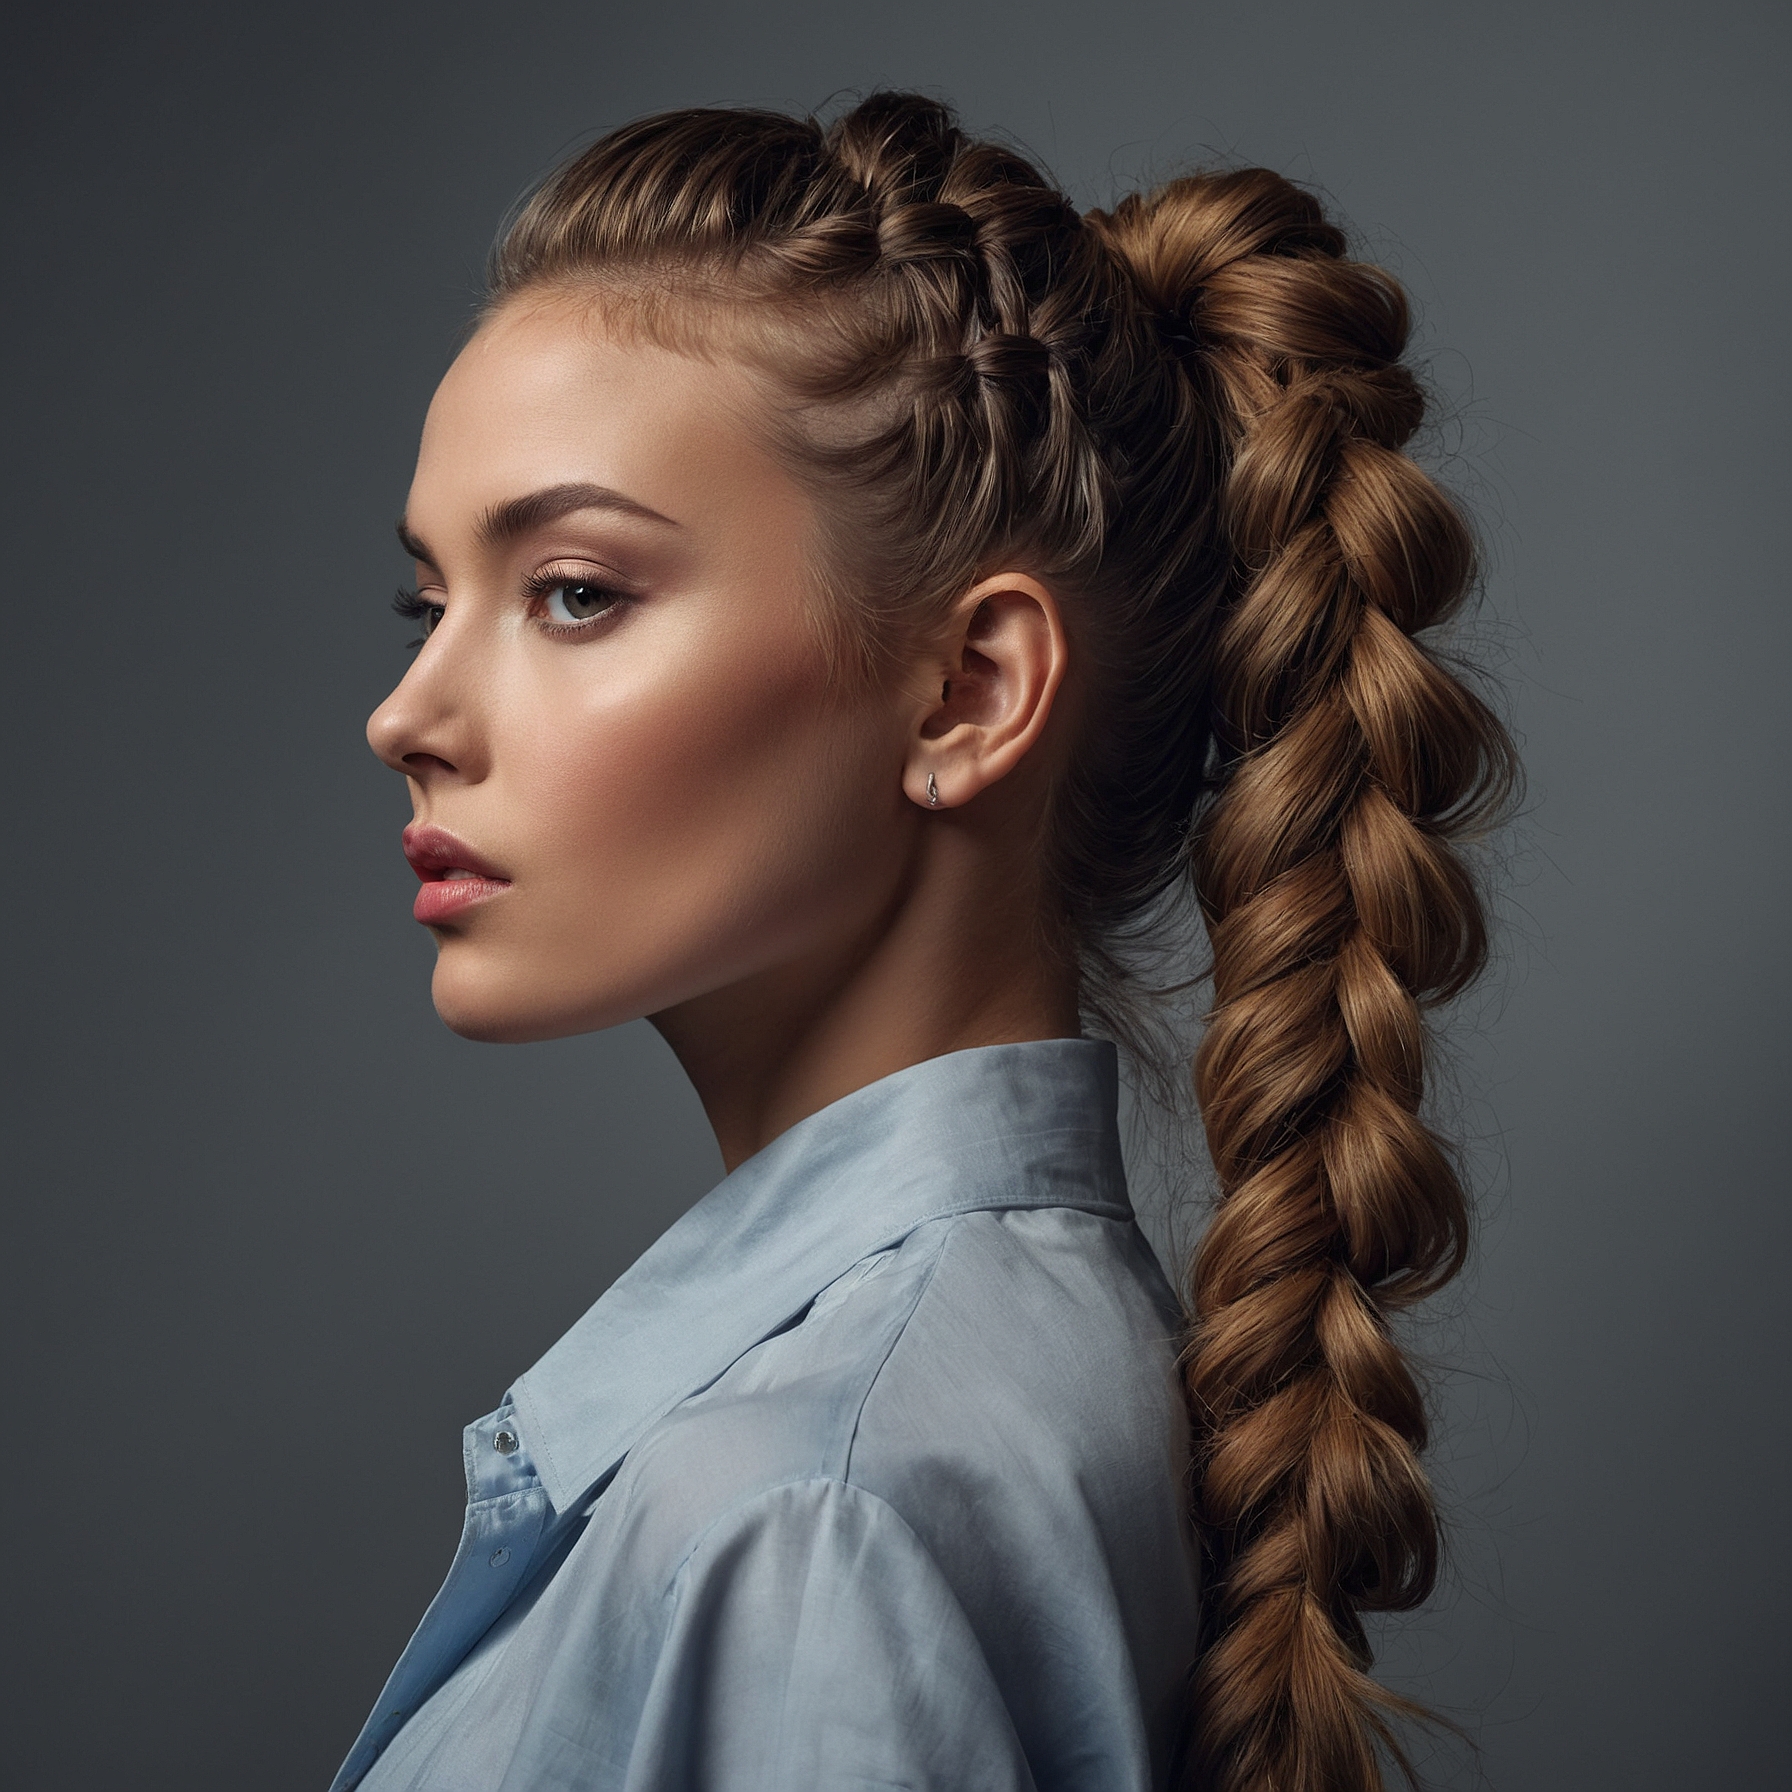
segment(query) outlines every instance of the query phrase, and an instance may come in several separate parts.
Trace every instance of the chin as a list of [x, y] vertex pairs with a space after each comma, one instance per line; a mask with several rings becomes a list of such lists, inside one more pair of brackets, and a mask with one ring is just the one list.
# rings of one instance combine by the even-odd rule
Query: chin
[[567, 1004], [563, 991], [532, 992], [527, 979], [455, 964], [445, 954], [439, 958], [432, 984], [432, 999], [439, 1019], [458, 1036], [481, 1043], [514, 1044], [534, 1043], [602, 1030], [639, 1016], [644, 1010], [607, 1002]]

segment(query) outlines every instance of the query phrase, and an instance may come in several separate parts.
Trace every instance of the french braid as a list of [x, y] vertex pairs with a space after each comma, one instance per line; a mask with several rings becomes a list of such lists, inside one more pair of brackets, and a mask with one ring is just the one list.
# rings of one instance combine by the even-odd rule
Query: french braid
[[1465, 1200], [1446, 1153], [1419, 1119], [1427, 1045], [1422, 1006], [1460, 992], [1485, 956], [1482, 909], [1458, 846], [1498, 809], [1514, 773], [1499, 722], [1415, 637], [1448, 617], [1470, 584], [1471, 541], [1447, 498], [1402, 451], [1425, 411], [1404, 354], [1407, 306], [1392, 278], [1353, 260], [1313, 199], [1266, 170], [1186, 178], [1086, 218], [1022, 156], [966, 137], [943, 107], [914, 95], [875, 94], [829, 126], [768, 112], [699, 109], [646, 119], [610, 134], [547, 181], [498, 245], [492, 303], [538, 288], [587, 288], [673, 335], [691, 316], [772, 373], [787, 402], [767, 429], [821, 500], [832, 607], [868, 667], [924, 629], [982, 573], [1012, 563], [1053, 581], [1065, 602], [1088, 699], [1078, 750], [1057, 791], [1044, 850], [1093, 1016], [1124, 1020], [1126, 951], [1167, 892], [1192, 885], [1208, 924], [1214, 1001], [1194, 1075], [1222, 1198], [1190, 1269], [1186, 1377], [1196, 1434], [1195, 1514], [1208, 1558], [1204, 1647], [1192, 1679], [1185, 1772], [1206, 1792], [1374, 1792], [1406, 1705], [1373, 1682], [1361, 1613], [1416, 1605], [1434, 1582], [1437, 1522], [1421, 1467], [1425, 1413], [1389, 1321], [1460, 1267], [1467, 1233]]

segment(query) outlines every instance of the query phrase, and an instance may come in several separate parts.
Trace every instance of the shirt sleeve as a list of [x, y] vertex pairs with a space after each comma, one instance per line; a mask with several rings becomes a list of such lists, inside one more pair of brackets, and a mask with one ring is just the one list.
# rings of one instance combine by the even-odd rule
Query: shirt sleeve
[[629, 1759], [626, 1792], [868, 1792], [873, 1789], [1032, 1792], [1034, 1783], [1010, 1718], [969, 1622], [934, 1560], [894, 1509], [873, 1495], [833, 1480], [813, 1480], [779, 1486], [756, 1496], [712, 1526], [679, 1570], [664, 1638]]

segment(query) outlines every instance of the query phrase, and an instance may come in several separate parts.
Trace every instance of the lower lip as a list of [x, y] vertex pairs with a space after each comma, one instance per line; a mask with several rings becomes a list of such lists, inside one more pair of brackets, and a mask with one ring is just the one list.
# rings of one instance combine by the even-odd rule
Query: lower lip
[[436, 925], [509, 888], [509, 883], [503, 880], [476, 877], [432, 880], [421, 884], [414, 899], [413, 914], [416, 921], [426, 925]]

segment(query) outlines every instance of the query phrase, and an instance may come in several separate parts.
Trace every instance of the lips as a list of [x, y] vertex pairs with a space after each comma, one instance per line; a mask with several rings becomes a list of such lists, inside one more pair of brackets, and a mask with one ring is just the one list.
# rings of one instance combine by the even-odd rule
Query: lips
[[404, 829], [403, 850], [421, 884], [413, 905], [413, 917], [422, 924], [435, 925], [510, 888], [510, 880], [467, 844], [441, 827], [413, 824]]

